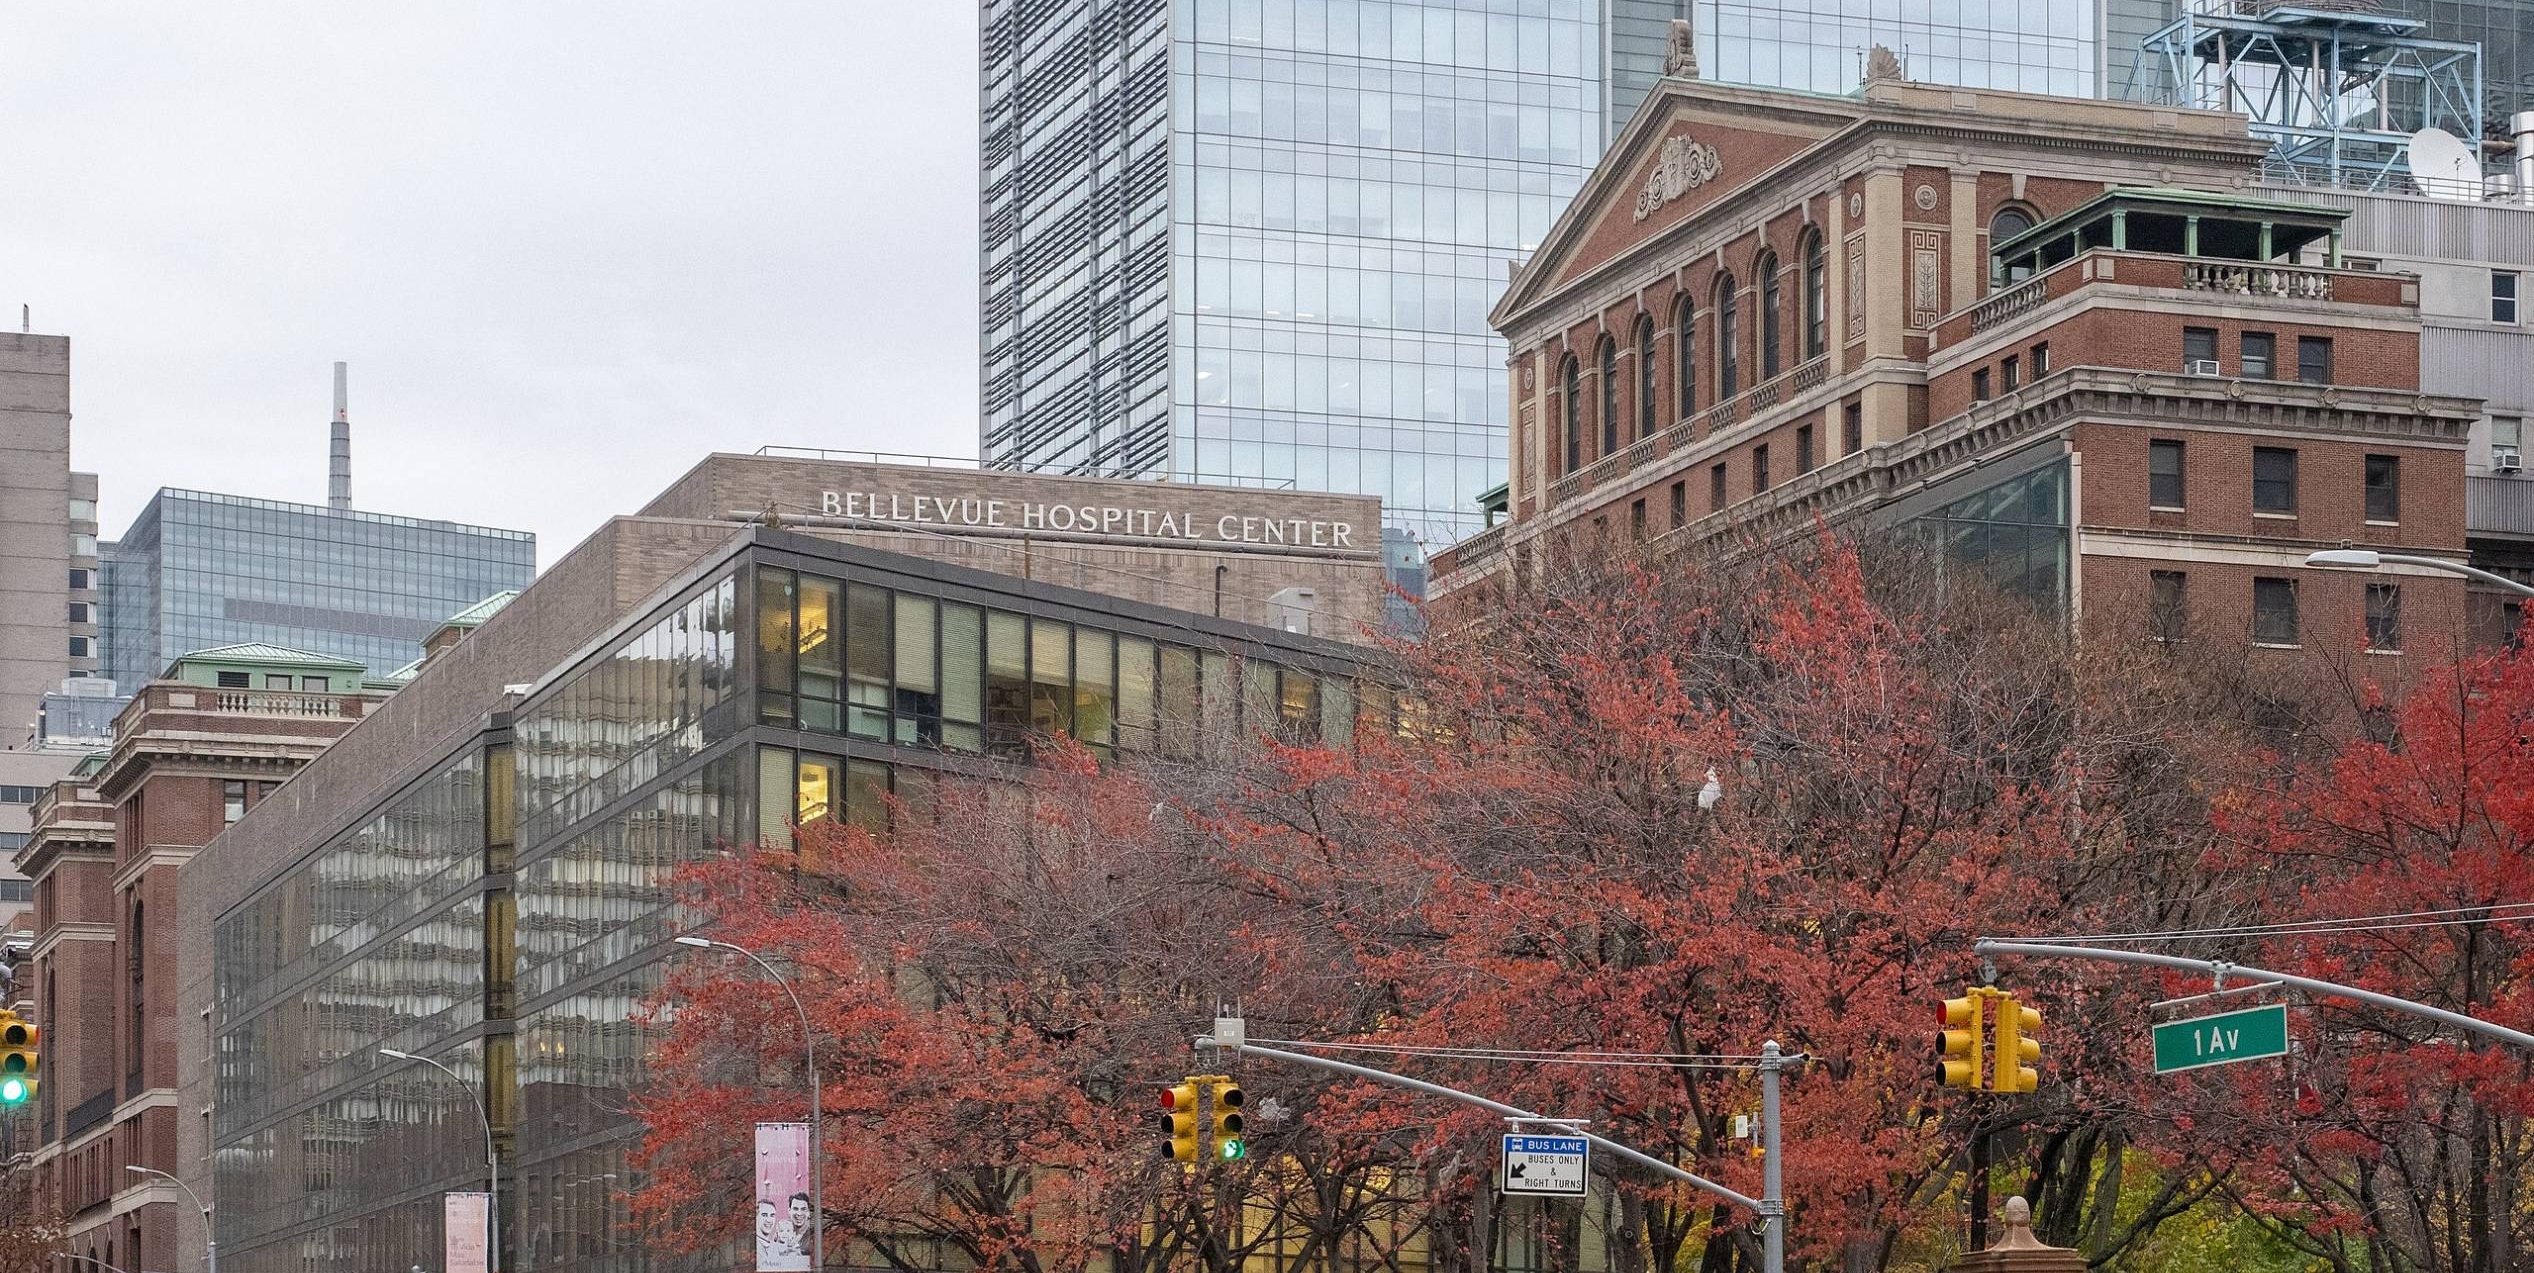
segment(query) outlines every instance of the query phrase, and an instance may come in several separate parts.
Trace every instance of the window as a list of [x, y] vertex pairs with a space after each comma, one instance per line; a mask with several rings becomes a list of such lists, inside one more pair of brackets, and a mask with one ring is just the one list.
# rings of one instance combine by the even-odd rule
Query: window
[[2491, 278], [2490, 316], [2493, 323], [2516, 324], [2519, 320], [2520, 274], [2512, 271], [2493, 271]]
[[1810, 423], [1798, 426], [1796, 438], [1796, 469], [1799, 474], [1808, 473], [1816, 467], [1816, 456], [1814, 427]]
[[2257, 576], [2254, 581], [2253, 610], [2253, 640], [2266, 645], [2294, 646], [2300, 641], [2296, 590], [2292, 579]]
[[2191, 374], [2218, 374], [2216, 365], [2218, 358], [2217, 333], [2215, 329], [2194, 327], [2184, 328], [2183, 350], [2184, 372]]
[[1728, 500], [1728, 492], [1727, 463], [1719, 460], [1710, 468], [1710, 504], [1711, 512], [1721, 511], [1726, 507]]
[[243, 689], [251, 687], [251, 679], [248, 673], [241, 671], [221, 671], [216, 673], [216, 687], [223, 688]]
[[1738, 333], [1738, 303], [1735, 281], [1730, 274], [1721, 274], [1716, 281], [1716, 300], [1717, 322], [1716, 345], [1717, 381], [1716, 400], [1721, 403], [1735, 397], [1739, 390], [1739, 369], [1736, 345]]
[[2274, 333], [2246, 331], [2240, 336], [2240, 374], [2244, 379], [2270, 379], [2275, 377], [2276, 338]]
[[82, 624], [91, 622], [91, 604], [83, 602], [70, 602], [67, 607], [68, 621], [75, 624]]
[[26, 785], [0, 785], [0, 804], [17, 805], [31, 805], [38, 797], [42, 788], [38, 786]]
[[1752, 489], [1755, 494], [1767, 490], [1770, 485], [1769, 449], [1766, 443], [1754, 447], [1752, 453]]
[[1843, 410], [1843, 446], [1845, 454], [1854, 454], [1862, 450], [1862, 403], [1847, 403]]
[[2149, 505], [2155, 509], [2179, 510], [2186, 507], [2185, 460], [2185, 444], [2177, 440], [2156, 439], [2149, 442]]
[[71, 590], [88, 590], [93, 586], [91, 570], [86, 568], [75, 568], [68, 571], [68, 585]]
[[2369, 454], [2364, 459], [2364, 499], [2366, 520], [2373, 522], [2398, 522], [2400, 515], [2400, 462], [2397, 456]]
[[1685, 526], [1687, 519], [1686, 480], [1672, 483], [1670, 490], [1670, 527], [1676, 530]]
[[1564, 461], [1563, 473], [1572, 473], [1581, 467], [1581, 446], [1582, 424], [1579, 418], [1581, 403], [1579, 391], [1579, 369], [1576, 359], [1570, 354], [1564, 359], [1561, 370], [1561, 410], [1565, 416]]
[[2492, 420], [2491, 441], [2494, 446], [2517, 448], [2521, 446], [2523, 417], [2493, 415]]
[[2021, 367], [2017, 356], [2009, 355], [2001, 361], [2001, 377], [2004, 390], [2011, 392], [2017, 389], [2021, 382]]
[[1630, 508], [1630, 532], [1632, 540], [1641, 541], [1646, 537], [1647, 523], [1646, 501], [1641, 498], [1632, 501]]
[[1678, 304], [1675, 327], [1675, 350], [1674, 365], [1676, 374], [1677, 414], [1684, 419], [1694, 414], [1696, 385], [1694, 345], [1695, 316], [1693, 305], [1686, 297]]
[[2365, 590], [2367, 649], [2378, 652], [2398, 652], [2401, 648], [2400, 585], [2391, 583], [2370, 583]]
[[2253, 454], [2253, 508], [2256, 513], [2295, 515], [2297, 501], [2297, 452], [2292, 449], [2255, 447]]
[[[1989, 245], [1993, 254], [2001, 246], [2032, 229], [2037, 220], [2030, 212], [2020, 207], [2009, 206], [1999, 210], [1993, 217], [1990, 228]], [[2000, 266], [1992, 254], [1992, 287], [2031, 277], [2032, 271], [2028, 264], [2019, 263]]]
[[2031, 376], [2036, 381], [2046, 376], [2050, 369], [2050, 346], [2046, 341], [2032, 347], [2029, 354]]
[[2332, 340], [2326, 337], [2300, 336], [2297, 341], [2298, 379], [2304, 383], [2327, 384], [2332, 383]]
[[1992, 397], [1990, 370], [1984, 368], [1974, 370], [1972, 378], [1972, 393], [1975, 402], [1985, 402]]
[[93, 656], [93, 638], [86, 636], [73, 636], [68, 639], [68, 653], [71, 657], [82, 658]]
[[1637, 437], [1641, 439], [1652, 436], [1658, 429], [1658, 398], [1656, 380], [1657, 363], [1655, 326], [1650, 316], [1640, 316], [1637, 323], [1637, 407], [1638, 418]]
[[267, 673], [264, 677], [264, 688], [268, 690], [281, 690], [286, 691], [292, 689], [294, 684], [292, 675], [284, 673]]
[[1806, 359], [1816, 358], [1824, 353], [1826, 346], [1826, 301], [1824, 252], [1822, 237], [1818, 232], [1808, 235], [1803, 247], [1802, 263], [1803, 329], [1803, 351]]
[[2157, 640], [2169, 642], [2183, 640], [2187, 630], [2187, 574], [2180, 571], [2152, 571], [2150, 575], [2151, 590], [2149, 615], [2152, 637]]
[[300, 680], [300, 689], [305, 692], [315, 692], [319, 693], [328, 692], [330, 688], [330, 682], [328, 677], [320, 676], [302, 676]]
[[1600, 455], [1607, 456], [1617, 451], [1619, 430], [1617, 351], [1615, 341], [1606, 335], [1600, 341], [1597, 363], [1598, 375], [1597, 406], [1602, 439]]
[[236, 823], [243, 815], [247, 807], [247, 784], [242, 781], [226, 781], [222, 783], [224, 826]]
[[1760, 282], [1760, 356], [1762, 381], [1772, 379], [1780, 373], [1781, 347], [1781, 299], [1779, 262], [1772, 253], [1764, 253], [1755, 266]]

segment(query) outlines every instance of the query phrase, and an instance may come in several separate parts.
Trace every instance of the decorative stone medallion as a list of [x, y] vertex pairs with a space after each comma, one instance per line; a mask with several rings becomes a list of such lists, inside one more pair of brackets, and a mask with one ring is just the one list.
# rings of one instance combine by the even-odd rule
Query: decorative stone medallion
[[1937, 192], [1931, 184], [1920, 184], [1915, 190], [1913, 198], [1918, 208], [1923, 211], [1930, 211], [1935, 208], [1937, 201]]
[[1715, 149], [1688, 136], [1674, 136], [1663, 141], [1658, 161], [1635, 200], [1634, 217], [1640, 222], [1665, 204], [1721, 176], [1721, 157]]

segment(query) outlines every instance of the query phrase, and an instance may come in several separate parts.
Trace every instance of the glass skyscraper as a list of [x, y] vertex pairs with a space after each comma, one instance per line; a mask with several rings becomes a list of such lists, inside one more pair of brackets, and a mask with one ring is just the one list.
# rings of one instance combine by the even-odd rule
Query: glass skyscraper
[[359, 661], [382, 678], [420, 656], [420, 641], [445, 620], [495, 592], [525, 588], [535, 573], [535, 539], [530, 533], [192, 491], [161, 489], [119, 541], [103, 547], [105, 672], [127, 687], [148, 681], [182, 654], [223, 645], [261, 643]]
[[991, 462], [1063, 470], [1280, 485], [1382, 495], [1391, 522], [1442, 539], [1476, 528], [1475, 496], [1502, 479], [1506, 416], [1502, 346], [1485, 321], [1511, 262], [1531, 250], [1598, 156], [1602, 141], [1604, 24], [1597, 0], [1398, 0], [1098, 0], [1055, 6], [988, 0], [984, 7], [984, 453]]
[[1476, 496], [1504, 480], [1506, 351], [1485, 320], [1512, 263], [1525, 258], [1661, 74], [1672, 20], [1693, 18], [1708, 78], [1824, 92], [1853, 91], [1872, 44], [1902, 53], [1911, 77], [1966, 85], [2092, 95], [2101, 75], [2093, 0], [1723, 0], [1517, 0], [983, 0], [981, 452], [991, 464], [1072, 472], [1293, 486], [1382, 496], [1390, 522], [1441, 543], [1478, 528]]

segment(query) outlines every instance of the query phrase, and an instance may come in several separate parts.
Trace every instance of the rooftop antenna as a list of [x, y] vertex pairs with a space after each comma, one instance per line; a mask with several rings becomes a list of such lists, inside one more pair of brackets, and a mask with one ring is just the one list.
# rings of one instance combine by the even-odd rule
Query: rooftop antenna
[[331, 428], [328, 506], [330, 510], [348, 512], [351, 508], [350, 428], [348, 418], [348, 376], [347, 363], [337, 360], [334, 364], [334, 411]]
[[22, 333], [31, 333], [31, 303], [22, 304]]

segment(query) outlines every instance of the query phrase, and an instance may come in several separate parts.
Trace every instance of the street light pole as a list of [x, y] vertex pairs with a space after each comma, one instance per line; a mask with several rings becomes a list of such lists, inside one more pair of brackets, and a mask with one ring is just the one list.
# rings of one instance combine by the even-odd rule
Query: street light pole
[[2467, 564], [2430, 557], [2356, 549], [2321, 550], [2310, 554], [2303, 563], [2309, 567], [2373, 570], [2383, 565], [2404, 565], [2456, 574], [2508, 591], [2519, 596], [2534, 597], [2534, 588]]
[[179, 1178], [165, 1171], [138, 1165], [128, 1165], [126, 1171], [165, 1180], [179, 1188], [198, 1209], [203, 1220], [206, 1261], [205, 1273], [217, 1273], [217, 1245], [213, 1227], [213, 1211]]
[[490, 1273], [499, 1273], [503, 1266], [499, 1216], [499, 1177], [497, 1152], [493, 1126], [480, 1093], [448, 1066], [435, 1059], [381, 1046], [378, 1050], [382, 1056], [429, 1065], [459, 1084], [468, 1094], [484, 1126], [490, 1187], [487, 1206]]
[[826, 1218], [823, 1206], [823, 1135], [822, 1118], [823, 1092], [817, 1067], [814, 1035], [809, 1017], [792, 983], [755, 951], [730, 942], [689, 935], [674, 939], [676, 944], [701, 949], [725, 949], [746, 956], [788, 996], [799, 1018], [802, 1030], [811, 1134], [810, 1158], [813, 1268], [824, 1269], [823, 1241]]

